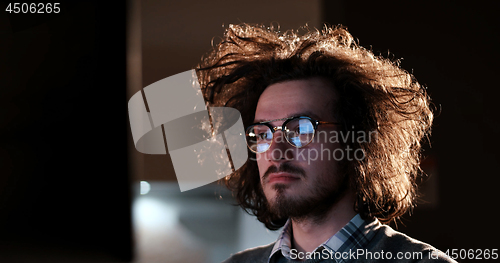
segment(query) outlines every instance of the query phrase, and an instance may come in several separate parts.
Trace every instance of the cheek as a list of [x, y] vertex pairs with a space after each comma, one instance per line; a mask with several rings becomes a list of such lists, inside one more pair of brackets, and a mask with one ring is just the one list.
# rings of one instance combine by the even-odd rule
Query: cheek
[[256, 154], [256, 161], [260, 177], [262, 177], [265, 172], [267, 168], [268, 162], [266, 162], [264, 156], [261, 154]]
[[330, 162], [335, 161], [334, 155], [337, 154], [340, 149], [339, 145], [336, 143], [318, 143], [314, 142], [303, 148], [298, 148], [295, 153], [295, 160], [302, 162], [307, 162], [308, 164], [317, 163], [326, 163]]

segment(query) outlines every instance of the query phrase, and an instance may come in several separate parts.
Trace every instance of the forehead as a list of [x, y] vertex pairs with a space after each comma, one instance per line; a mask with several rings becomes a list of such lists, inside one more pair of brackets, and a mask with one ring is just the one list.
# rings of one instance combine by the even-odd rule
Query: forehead
[[260, 97], [257, 106], [255, 114], [255, 122], [260, 122], [300, 115], [304, 115], [324, 121], [333, 121], [333, 114], [334, 104], [336, 100], [335, 92], [331, 84], [327, 81], [321, 78], [311, 78], [313, 79], [287, 81], [274, 84], [266, 88]]

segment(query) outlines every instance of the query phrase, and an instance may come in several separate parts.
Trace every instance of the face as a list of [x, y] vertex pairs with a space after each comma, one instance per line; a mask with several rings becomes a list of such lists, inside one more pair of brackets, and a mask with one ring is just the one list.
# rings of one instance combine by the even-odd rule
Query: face
[[[347, 188], [347, 181], [344, 175], [340, 173], [339, 164], [332, 156], [333, 151], [340, 150], [340, 145], [327, 139], [329, 134], [338, 130], [339, 126], [331, 124], [320, 124], [316, 131], [316, 135], [313, 141], [305, 147], [297, 148], [289, 144], [285, 139], [281, 130], [275, 131], [271, 147], [265, 152], [256, 155], [262, 188], [271, 210], [280, 217], [286, 217], [299, 218], [309, 216], [320, 216], [342, 197]], [[319, 121], [336, 122], [333, 112], [336, 99], [335, 93], [328, 82], [319, 78], [288, 81], [271, 85], [265, 90], [259, 99], [255, 115], [255, 122], [261, 122], [297, 116], [307, 116]], [[284, 120], [269, 122], [273, 126], [281, 126]], [[320, 131], [323, 136], [317, 136]]]

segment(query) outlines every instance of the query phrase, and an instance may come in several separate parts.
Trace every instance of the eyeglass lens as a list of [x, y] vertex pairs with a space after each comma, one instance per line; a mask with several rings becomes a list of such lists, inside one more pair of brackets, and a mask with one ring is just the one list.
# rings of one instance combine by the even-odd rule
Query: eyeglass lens
[[[310, 143], [314, 136], [314, 126], [311, 120], [303, 118], [294, 118], [286, 123], [285, 128], [283, 132], [287, 141], [292, 145], [299, 148], [304, 146]], [[262, 124], [257, 124], [248, 128], [246, 134], [247, 139], [247, 143], [250, 149], [255, 152], [260, 153], [267, 151], [270, 147], [273, 139], [273, 132], [269, 126]]]

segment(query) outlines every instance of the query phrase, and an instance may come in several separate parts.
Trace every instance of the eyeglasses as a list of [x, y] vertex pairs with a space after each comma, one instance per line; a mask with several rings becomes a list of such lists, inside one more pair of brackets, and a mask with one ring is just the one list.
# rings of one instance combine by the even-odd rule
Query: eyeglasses
[[[294, 117], [279, 119], [257, 123], [250, 125], [246, 130], [246, 139], [248, 148], [253, 152], [258, 153], [263, 153], [269, 149], [273, 141], [274, 134], [277, 130], [281, 130], [283, 133], [287, 142], [293, 146], [299, 148], [304, 147], [311, 143], [314, 138], [315, 132], [319, 124], [334, 124], [338, 125], [340, 123], [320, 121], [304, 116], [300, 116], [298, 117]], [[285, 120], [283, 124], [280, 126], [273, 127], [269, 122], [277, 121], [281, 121]]]

